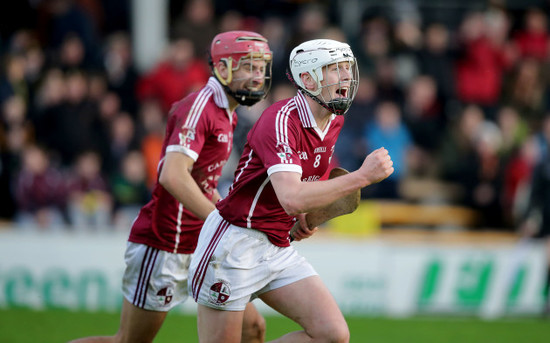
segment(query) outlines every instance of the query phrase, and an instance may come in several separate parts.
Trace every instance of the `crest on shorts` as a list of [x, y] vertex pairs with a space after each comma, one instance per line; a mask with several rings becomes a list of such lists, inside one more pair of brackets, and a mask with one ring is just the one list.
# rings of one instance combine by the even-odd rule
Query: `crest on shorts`
[[173, 289], [170, 287], [165, 287], [163, 288], [157, 292], [157, 299], [159, 303], [163, 306], [167, 305], [172, 301], [173, 297]]
[[215, 283], [210, 287], [209, 294], [209, 301], [214, 304], [218, 305], [222, 305], [229, 299], [231, 292], [230, 286], [227, 281], [220, 280]]

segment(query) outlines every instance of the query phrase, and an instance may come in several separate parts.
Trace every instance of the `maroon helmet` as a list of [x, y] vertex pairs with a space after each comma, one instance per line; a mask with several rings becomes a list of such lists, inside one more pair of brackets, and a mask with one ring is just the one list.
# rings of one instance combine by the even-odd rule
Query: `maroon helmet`
[[[263, 99], [267, 94], [271, 85], [271, 75], [272, 53], [267, 42], [267, 39], [258, 33], [247, 31], [228, 31], [217, 35], [212, 42], [210, 52], [213, 72], [215, 76], [229, 94], [238, 102], [242, 105], [250, 106]], [[228, 86], [233, 80], [233, 72], [241, 67], [243, 60], [261, 60], [266, 62], [264, 79], [260, 90], [240, 89], [236, 91], [232, 91]], [[227, 78], [223, 78], [219, 73], [216, 67], [220, 61], [224, 62], [228, 69], [228, 73]]]

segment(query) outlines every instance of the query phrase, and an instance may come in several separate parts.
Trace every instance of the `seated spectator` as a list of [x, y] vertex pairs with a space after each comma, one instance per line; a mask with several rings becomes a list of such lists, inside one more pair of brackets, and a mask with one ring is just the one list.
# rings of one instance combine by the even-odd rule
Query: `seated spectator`
[[528, 125], [535, 130], [540, 126], [540, 122], [546, 110], [548, 99], [543, 65], [535, 59], [529, 58], [519, 61], [514, 70], [512, 71], [503, 93], [503, 103], [507, 105], [515, 107], [523, 119], [527, 121]]
[[50, 164], [47, 152], [41, 147], [34, 145], [29, 145], [24, 150], [22, 154], [22, 167], [16, 181], [15, 188], [17, 207], [16, 222], [23, 228], [54, 229], [58, 229], [65, 225], [63, 213], [66, 202], [66, 195], [64, 185], [64, 179], [60, 171]]
[[81, 231], [91, 229], [98, 231], [105, 231], [111, 227], [112, 198], [110, 192], [109, 186], [107, 181], [101, 173], [101, 161], [99, 155], [92, 151], [86, 151], [78, 155], [67, 179], [68, 213], [72, 227], [77, 231]]
[[139, 150], [134, 150], [127, 153], [122, 160], [121, 165], [120, 172], [115, 175], [111, 178], [111, 186], [114, 204], [113, 226], [116, 228], [128, 228], [137, 215], [141, 207], [149, 201], [150, 197], [150, 191], [147, 182], [147, 175], [145, 167], [145, 159]]
[[29, 101], [29, 95], [30, 91], [29, 86], [25, 78], [25, 70], [26, 62], [24, 54], [10, 54], [5, 59], [6, 61], [4, 65], [3, 72], [0, 77], [0, 105], [8, 98], [14, 95], [20, 96], [28, 105]]
[[106, 166], [102, 167], [109, 177], [110, 176], [120, 171], [122, 161], [127, 154], [131, 151], [139, 148], [139, 144], [135, 135], [136, 132], [135, 127], [135, 123], [129, 114], [125, 112], [119, 112], [109, 123], [109, 151], [103, 162]]
[[399, 184], [408, 171], [408, 167], [407, 154], [414, 148], [410, 132], [402, 121], [400, 108], [392, 102], [382, 102], [377, 107], [375, 113], [375, 119], [367, 124], [364, 132], [367, 154], [379, 148], [383, 147], [387, 149], [393, 161], [394, 172], [383, 182], [373, 185], [362, 190], [364, 196], [371, 198], [379, 198], [394, 199], [399, 197]]

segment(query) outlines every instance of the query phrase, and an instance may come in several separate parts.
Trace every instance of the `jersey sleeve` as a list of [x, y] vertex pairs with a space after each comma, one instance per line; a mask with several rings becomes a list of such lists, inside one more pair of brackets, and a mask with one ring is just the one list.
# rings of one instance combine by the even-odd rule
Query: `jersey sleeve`
[[281, 171], [294, 172], [302, 174], [302, 169], [297, 147], [297, 143], [299, 140], [299, 131], [290, 119], [289, 114], [279, 111], [276, 115], [260, 118], [258, 125], [251, 135], [249, 144], [259, 157], [267, 171], [268, 175]]
[[205, 110], [197, 113], [190, 111], [184, 106], [180, 106], [175, 109], [173, 115], [175, 121], [169, 136], [166, 152], [180, 152], [185, 154], [192, 158], [196, 162], [208, 135], [209, 129], [208, 117]]

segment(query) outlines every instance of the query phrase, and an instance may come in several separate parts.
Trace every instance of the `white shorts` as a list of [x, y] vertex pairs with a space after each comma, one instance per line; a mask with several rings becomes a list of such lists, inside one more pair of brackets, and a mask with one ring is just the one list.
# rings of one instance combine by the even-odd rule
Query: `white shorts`
[[125, 254], [125, 259], [126, 267], [123, 278], [122, 287], [123, 296], [131, 303], [137, 307], [149, 310], [166, 312], [186, 300], [188, 296], [187, 284], [188, 276], [188, 269], [191, 258], [191, 254], [176, 254], [157, 249], [146, 245], [128, 242]]
[[244, 310], [247, 303], [265, 292], [276, 289], [317, 274], [311, 265], [292, 247], [279, 247], [272, 244], [264, 233], [257, 230], [238, 227], [230, 224], [223, 219], [216, 210], [211, 213], [206, 220], [200, 234], [197, 248], [193, 256], [189, 270], [190, 287], [189, 292], [197, 303], [221, 310], [240, 311]]

